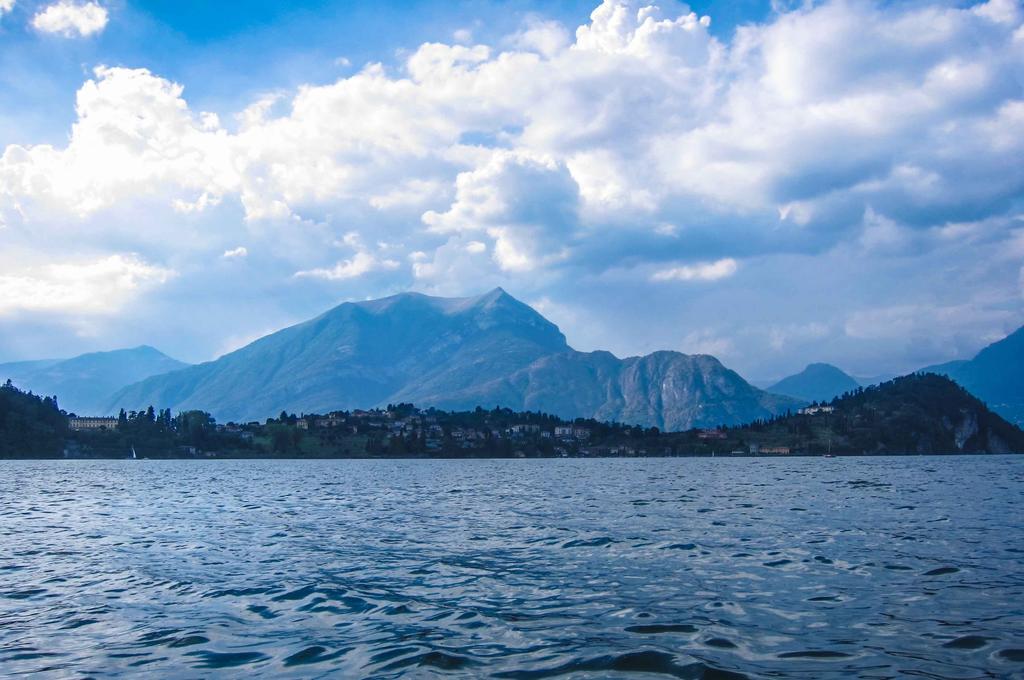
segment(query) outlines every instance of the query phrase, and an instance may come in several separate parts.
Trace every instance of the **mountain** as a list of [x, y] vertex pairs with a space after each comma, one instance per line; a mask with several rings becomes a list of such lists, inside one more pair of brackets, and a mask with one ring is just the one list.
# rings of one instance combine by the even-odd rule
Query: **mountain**
[[0, 379], [5, 381], [8, 379], [17, 380], [26, 375], [30, 375], [40, 370], [44, 369], [62, 361], [58, 359], [44, 359], [5, 363], [0, 364]]
[[174, 408], [204, 408], [223, 420], [261, 419], [284, 410], [307, 412], [371, 407], [394, 399], [411, 401], [413, 396], [434, 396], [506, 375], [541, 357], [570, 349], [558, 328], [524, 304], [499, 289], [481, 297], [447, 299], [409, 293], [367, 302], [345, 303], [312, 320], [278, 331], [216, 360], [141, 382], [122, 391], [111, 404], [135, 408], [152, 403]]
[[582, 353], [572, 349], [556, 325], [499, 288], [476, 298], [441, 298], [409, 293], [372, 301], [343, 304], [316, 318], [272, 334], [217, 360], [141, 381], [120, 391], [109, 404], [109, 411], [121, 407], [136, 409], [151, 404], [177, 409], [196, 408], [211, 411], [219, 420], [254, 421], [282, 412], [328, 412], [406, 402], [451, 409], [500, 406], [548, 411], [566, 417], [597, 417], [673, 429], [741, 422], [794, 409], [802, 402], [758, 391], [712, 357], [660, 352], [648, 356], [619, 359], [606, 352]]
[[766, 423], [748, 425], [728, 432], [733, 441], [759, 445], [762, 451], [767, 447], [786, 447], [792, 451], [877, 454], [890, 453], [997, 453], [1024, 452], [1024, 432], [989, 409], [985, 404], [948, 378], [934, 374], [912, 374], [846, 395], [832, 402], [831, 407], [811, 414], [795, 414]]
[[990, 408], [1009, 420], [1024, 425], [1024, 326], [1005, 338], [982, 349], [973, 359], [956, 361], [924, 368], [918, 372], [936, 373], [947, 376], [984, 401]]
[[643, 356], [620, 359], [607, 352], [582, 353], [573, 351], [545, 357], [507, 377], [437, 398], [438, 407], [453, 409], [464, 408], [471, 404], [497, 403], [518, 410], [540, 411], [567, 418], [583, 415], [594, 419], [655, 426], [666, 431], [678, 431], [700, 426], [743, 423], [781, 413], [799, 407], [803, 402], [759, 390], [711, 356], [662, 351]]
[[826, 363], [812, 363], [799, 373], [785, 378], [768, 387], [767, 391], [800, 399], [813, 402], [820, 401], [830, 401], [834, 398], [859, 387], [860, 383], [837, 367]]
[[0, 365], [0, 380], [10, 378], [17, 387], [43, 395], [58, 395], [61, 408], [73, 413], [94, 415], [107, 414], [106, 407], [114, 393], [126, 386], [154, 375], [180, 369], [188, 365], [171, 358], [148, 345], [135, 348], [85, 354], [66, 360], [48, 360]]

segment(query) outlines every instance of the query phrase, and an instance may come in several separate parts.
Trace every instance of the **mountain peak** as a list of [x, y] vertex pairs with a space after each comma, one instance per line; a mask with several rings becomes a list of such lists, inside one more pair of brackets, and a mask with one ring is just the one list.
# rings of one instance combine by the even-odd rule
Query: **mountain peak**
[[783, 379], [766, 389], [770, 392], [790, 396], [810, 401], [828, 401], [844, 393], [855, 389], [860, 386], [856, 380], [837, 367], [828, 363], [816, 362], [807, 365], [801, 372]]
[[490, 301], [499, 299], [505, 297], [512, 297], [501, 287], [499, 286], [478, 297], [482, 301]]
[[804, 369], [804, 372], [811, 371], [816, 371], [843, 372], [839, 368], [831, 364], [823, 362], [813, 362], [808, 364]]
[[580, 353], [572, 349], [557, 326], [501, 287], [473, 297], [443, 298], [408, 292], [377, 300], [345, 303], [319, 317], [272, 334], [215, 361], [142, 381], [114, 395], [109, 410], [155, 404], [180, 410], [194, 408], [212, 411], [218, 419], [243, 421], [287, 411], [312, 413], [406, 402], [459, 410], [498, 404], [519, 410], [539, 410], [568, 417], [594, 417], [604, 420], [621, 420], [669, 429], [743, 422], [776, 414], [803, 402], [756, 390], [710, 355], [689, 356], [669, 351], [621, 360], [606, 352]]
[[398, 310], [406, 311], [413, 307], [427, 308], [450, 315], [458, 314], [472, 308], [484, 307], [504, 302], [511, 302], [528, 307], [513, 297], [499, 286], [481, 295], [458, 297], [446, 297], [434, 296], [414, 291], [408, 291], [377, 299], [343, 303], [330, 312], [355, 307], [374, 314], [388, 313]]

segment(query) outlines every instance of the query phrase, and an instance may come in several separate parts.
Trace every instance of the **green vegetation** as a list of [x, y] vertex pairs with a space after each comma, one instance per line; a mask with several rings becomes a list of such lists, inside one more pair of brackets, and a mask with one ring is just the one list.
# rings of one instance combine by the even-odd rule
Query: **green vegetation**
[[119, 412], [117, 428], [71, 432], [68, 441], [69, 455], [85, 457], [127, 457], [133, 450], [138, 457], [193, 457], [208, 451], [234, 455], [244, 455], [252, 451], [251, 441], [217, 426], [210, 414], [195, 410], [182, 412], [173, 418], [169, 409], [155, 411], [152, 406], [143, 411]]
[[67, 434], [67, 419], [57, 406], [56, 398], [40, 397], [20, 391], [8, 380], [0, 389], [0, 458], [16, 457], [58, 457], [62, 454], [64, 441]]
[[982, 402], [945, 377], [933, 374], [912, 374], [876, 386], [859, 388], [825, 404], [814, 405], [804, 411], [818, 411], [810, 414], [793, 414], [728, 430], [727, 443], [760, 447], [789, 447], [793, 452], [848, 454], [992, 452], [1024, 452], [1024, 432], [987, 408]]
[[0, 393], [0, 457], [128, 457], [133, 450], [139, 457], [282, 457], [319, 458], [556, 457], [844, 454], [986, 453], [1024, 452], [1024, 433], [947, 378], [932, 374], [915, 374], [868, 388], [858, 388], [824, 404], [742, 426], [667, 433], [651, 428], [585, 419], [570, 421], [540, 412], [517, 412], [500, 407], [452, 412], [400, 403], [381, 409], [297, 415], [284, 412], [263, 422], [220, 425], [205, 411], [186, 411], [173, 416], [169, 410], [122, 411], [107, 427], [82, 429], [83, 424], [58, 409], [56, 399], [35, 397], [6, 384]]

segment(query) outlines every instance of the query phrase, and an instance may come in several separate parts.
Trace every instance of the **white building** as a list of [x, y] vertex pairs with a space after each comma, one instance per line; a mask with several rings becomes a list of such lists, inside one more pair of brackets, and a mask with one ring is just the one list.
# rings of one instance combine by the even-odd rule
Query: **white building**
[[73, 417], [69, 419], [69, 428], [76, 431], [87, 430], [116, 430], [118, 423], [118, 419], [111, 417]]
[[833, 413], [835, 409], [831, 406], [820, 405], [822, 406], [814, 406], [803, 408], [798, 411], [798, 414], [807, 415], [813, 415], [819, 413]]

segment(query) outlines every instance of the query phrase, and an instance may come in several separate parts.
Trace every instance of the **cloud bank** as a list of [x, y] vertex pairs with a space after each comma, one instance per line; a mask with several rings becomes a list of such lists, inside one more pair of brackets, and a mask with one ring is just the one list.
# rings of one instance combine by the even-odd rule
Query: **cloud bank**
[[[985, 333], [1017, 321], [1007, 300], [1020, 301], [1019, 265], [1006, 255], [1020, 238], [1024, 173], [1024, 16], [1015, 0], [992, 0], [967, 7], [837, 0], [777, 13], [768, 23], [743, 26], [725, 43], [709, 33], [710, 20], [672, 2], [607, 0], [576, 30], [534, 18], [499, 45], [473, 44], [468, 33], [452, 44], [423, 43], [396, 66], [369, 63], [352, 76], [262, 96], [242, 111], [213, 113], [193, 109], [182, 85], [142, 68], [98, 66], [77, 93], [74, 124], [66, 145], [8, 145], [0, 158], [0, 235], [30, 253], [70, 230], [98, 251], [139, 252], [169, 268], [181, 260], [226, 259], [241, 240], [266, 274], [286, 281], [341, 285], [333, 294], [360, 296], [408, 288], [466, 294], [499, 282], [524, 295], [564, 301], [614, 289], [624, 298], [644, 288], [683, 298], [674, 307], [690, 328], [658, 331], [674, 347], [693, 337], [752, 334], [783, 348], [778, 325], [736, 316], [708, 329], [700, 300], [679, 291], [694, 286], [799, 287], [795, 272], [825, 267], [844, 282], [811, 275], [813, 288], [831, 287], [834, 310], [824, 314], [777, 308], [783, 327], [815, 323], [852, 343], [871, 296], [856, 278], [871, 270], [896, 287], [898, 270], [926, 285], [917, 273], [942, 263], [975, 278], [959, 292], [992, 311]], [[37, 29], [88, 35], [107, 23], [102, 7], [61, 2], [36, 16]], [[888, 294], [893, 309], [932, 305], [910, 286]], [[948, 318], [946, 351], [976, 317]], [[911, 335], [928, 330], [927, 312], [908, 314]], [[996, 262], [983, 277], [972, 270], [980, 257]], [[141, 213], [147, 216], [143, 233], [131, 232]], [[836, 301], [843, 287], [859, 291]], [[624, 336], [618, 346], [640, 349]]]

